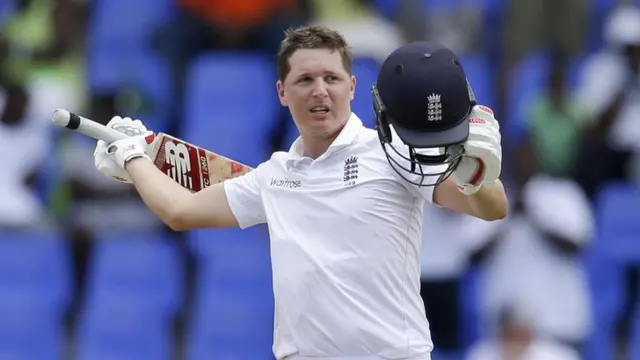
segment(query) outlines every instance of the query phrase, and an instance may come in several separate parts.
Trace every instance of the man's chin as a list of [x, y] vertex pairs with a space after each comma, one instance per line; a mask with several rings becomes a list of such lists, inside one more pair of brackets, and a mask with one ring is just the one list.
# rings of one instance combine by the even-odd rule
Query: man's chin
[[343, 121], [339, 121], [332, 113], [327, 114], [327, 116], [312, 116], [305, 119], [304, 126], [304, 133], [314, 136], [323, 137], [331, 136], [335, 135], [340, 132], [346, 123], [347, 119]]

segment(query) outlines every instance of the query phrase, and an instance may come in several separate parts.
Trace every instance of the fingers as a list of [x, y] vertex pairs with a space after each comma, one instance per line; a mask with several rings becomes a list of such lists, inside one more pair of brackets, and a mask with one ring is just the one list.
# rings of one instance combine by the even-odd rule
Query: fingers
[[112, 128], [131, 137], [145, 134], [148, 130], [141, 120], [134, 120], [129, 117], [125, 117], [115, 116], [108, 122], [107, 126]]
[[467, 142], [473, 142], [471, 141], [482, 142], [488, 142], [494, 145], [499, 146], [501, 143], [501, 133], [494, 128], [484, 125], [480, 125], [472, 124], [470, 128], [469, 138]]
[[114, 128], [118, 125], [121, 124], [126, 121], [127, 118], [123, 118], [119, 116], [114, 116], [107, 124], [106, 126], [109, 127]]
[[497, 123], [494, 113], [492, 109], [486, 106], [482, 105], [476, 105], [472, 110], [472, 116], [475, 116], [480, 117], [487, 120], [492, 123]]
[[132, 121], [133, 126], [140, 128], [144, 128], [146, 131], [146, 128], [142, 122], [142, 121], [137, 119]]
[[501, 156], [493, 149], [489, 148], [473, 147], [466, 155], [481, 160], [484, 166], [481, 182], [493, 182], [498, 179], [501, 172]]

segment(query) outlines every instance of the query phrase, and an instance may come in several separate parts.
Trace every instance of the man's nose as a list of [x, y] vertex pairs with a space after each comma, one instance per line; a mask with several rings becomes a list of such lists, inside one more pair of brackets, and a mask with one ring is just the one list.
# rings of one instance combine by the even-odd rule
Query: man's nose
[[314, 82], [313, 95], [315, 97], [324, 97], [328, 96], [328, 94], [327, 87], [325, 82], [321, 77]]

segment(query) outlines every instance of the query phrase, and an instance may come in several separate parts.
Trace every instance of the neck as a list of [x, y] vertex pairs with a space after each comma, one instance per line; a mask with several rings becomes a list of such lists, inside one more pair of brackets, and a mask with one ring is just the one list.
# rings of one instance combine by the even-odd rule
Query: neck
[[347, 124], [348, 120], [343, 122], [341, 126], [333, 133], [317, 134], [301, 134], [302, 141], [303, 145], [303, 156], [309, 157], [315, 159], [324, 154], [337, 138]]
[[315, 159], [325, 153], [338, 136], [340, 132], [339, 130], [337, 133], [329, 135], [324, 136], [312, 135], [301, 135], [303, 143], [303, 155], [310, 158]]

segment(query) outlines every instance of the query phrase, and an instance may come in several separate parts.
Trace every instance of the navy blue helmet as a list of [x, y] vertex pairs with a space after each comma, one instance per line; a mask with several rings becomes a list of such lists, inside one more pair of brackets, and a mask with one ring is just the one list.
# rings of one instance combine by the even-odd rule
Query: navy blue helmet
[[[469, 136], [469, 128], [468, 117], [476, 103], [475, 97], [458, 58], [450, 49], [431, 42], [413, 42], [399, 48], [389, 55], [382, 65], [376, 84], [372, 86], [373, 105], [376, 118], [376, 127], [383, 149], [390, 164], [395, 171], [406, 180], [421, 186], [435, 185], [442, 182], [456, 169], [463, 155], [463, 144]], [[439, 172], [425, 171], [426, 167], [443, 165], [447, 165], [445, 170]], [[397, 149], [398, 143], [392, 137], [393, 132], [409, 150]], [[436, 182], [425, 182], [426, 176], [439, 176]]]

